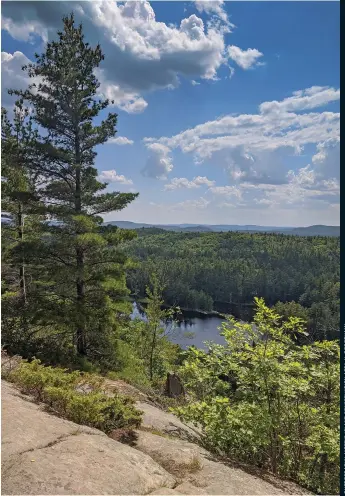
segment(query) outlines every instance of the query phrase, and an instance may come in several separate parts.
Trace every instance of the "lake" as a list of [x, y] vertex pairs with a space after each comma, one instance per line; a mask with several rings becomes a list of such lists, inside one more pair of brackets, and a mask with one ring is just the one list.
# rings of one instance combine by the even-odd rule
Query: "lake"
[[[199, 348], [205, 348], [203, 343], [206, 341], [213, 341], [218, 344], [224, 344], [225, 342], [224, 338], [219, 333], [218, 328], [224, 320], [223, 318], [217, 316], [200, 314], [193, 312], [187, 311], [180, 314], [180, 319], [174, 330], [169, 335], [169, 339], [173, 342], [179, 344], [184, 349], [188, 346], [193, 345]], [[131, 319], [138, 318], [145, 320], [145, 313], [139, 305], [134, 302], [133, 305], [133, 311], [131, 315]], [[186, 333], [193, 333], [193, 337], [190, 336], [186, 336]], [[163, 326], [167, 326], [164, 322]]]

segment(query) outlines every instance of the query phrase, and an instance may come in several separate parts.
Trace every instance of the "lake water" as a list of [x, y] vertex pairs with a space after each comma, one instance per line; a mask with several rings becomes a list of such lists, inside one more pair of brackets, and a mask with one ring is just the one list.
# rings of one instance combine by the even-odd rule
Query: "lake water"
[[[181, 319], [173, 331], [169, 332], [169, 339], [173, 342], [179, 344], [184, 349], [188, 346], [193, 345], [199, 348], [205, 348], [204, 341], [212, 341], [218, 344], [224, 344], [225, 342], [223, 337], [219, 333], [218, 327], [220, 327], [224, 319], [216, 316], [195, 314], [194, 312], [182, 312]], [[133, 310], [131, 318], [139, 318], [145, 320], [145, 314], [141, 308], [135, 303], [133, 303]], [[193, 337], [185, 335], [188, 333], [193, 333]]]

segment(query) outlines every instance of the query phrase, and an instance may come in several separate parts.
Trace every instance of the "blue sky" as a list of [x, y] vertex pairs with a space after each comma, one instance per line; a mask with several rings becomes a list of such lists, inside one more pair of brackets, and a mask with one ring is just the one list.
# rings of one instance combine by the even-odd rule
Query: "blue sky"
[[340, 95], [339, 2], [225, 2], [213, 0], [206, 2], [30, 2], [2, 2], [2, 105], [11, 106], [11, 100], [5, 91], [7, 87], [25, 87], [28, 81], [20, 69], [61, 28], [61, 16], [74, 10], [78, 21], [83, 22], [87, 39], [92, 43], [100, 42], [106, 57], [98, 73], [101, 93], [114, 99], [119, 118], [117, 140], [99, 148], [96, 163], [100, 176], [109, 182], [109, 191], [139, 191], [140, 197], [124, 211], [108, 214], [105, 219], [157, 223], [254, 224], [292, 226], [318, 224], [339, 225], [339, 101]]

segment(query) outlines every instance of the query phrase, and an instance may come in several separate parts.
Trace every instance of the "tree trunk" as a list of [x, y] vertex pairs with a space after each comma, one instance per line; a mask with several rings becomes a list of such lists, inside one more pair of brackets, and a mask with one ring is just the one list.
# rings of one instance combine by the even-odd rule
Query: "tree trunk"
[[[77, 246], [76, 250], [76, 254], [77, 276], [76, 285], [78, 316], [78, 323], [76, 331], [77, 349], [78, 354], [85, 356], [86, 354], [86, 333], [84, 315], [85, 315], [84, 308], [85, 292], [84, 269], [84, 256], [83, 249]], [[75, 210], [77, 215], [82, 212], [81, 203], [81, 175], [80, 152], [80, 147], [78, 134], [77, 132], [75, 149], [76, 163], [76, 178], [75, 201]]]
[[24, 217], [22, 205], [23, 204], [19, 203], [18, 214], [18, 232], [21, 245], [21, 250], [22, 254], [21, 261], [19, 268], [20, 287], [21, 297], [24, 305], [26, 305], [27, 301], [26, 289], [25, 272], [25, 260], [23, 244], [24, 238]]
[[156, 345], [156, 327], [154, 330], [152, 343], [151, 347], [150, 358], [150, 379], [152, 382], [153, 378], [153, 360], [154, 352]]

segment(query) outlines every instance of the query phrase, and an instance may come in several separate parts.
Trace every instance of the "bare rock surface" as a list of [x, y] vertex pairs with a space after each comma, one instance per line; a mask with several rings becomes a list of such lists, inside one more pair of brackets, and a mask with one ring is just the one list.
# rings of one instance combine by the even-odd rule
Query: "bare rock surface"
[[189, 442], [178, 439], [173, 439], [143, 431], [136, 431], [137, 437], [135, 443], [135, 448], [147, 454], [179, 479], [192, 472], [200, 470], [203, 462], [202, 454], [207, 452], [196, 445]]
[[184, 495], [206, 495], [207, 493], [204, 488], [197, 487], [187, 481], [186, 481], [181, 484], [177, 486], [176, 486], [175, 490]]
[[181, 494], [235, 495], [311, 494], [294, 484], [273, 478], [269, 481], [215, 459], [205, 449], [185, 439], [197, 439], [198, 433], [178, 420], [175, 416], [142, 401], [137, 402], [138, 408], [144, 411], [143, 430], [135, 431], [136, 439], [131, 446], [115, 441], [100, 431], [75, 424], [47, 413], [42, 405], [35, 404], [26, 396], [21, 395], [13, 385], [2, 380], [2, 494], [60, 495], [64, 494], [107, 495]]
[[161, 487], [172, 488], [176, 483], [175, 478], [165, 470], [148, 455], [111, 439], [99, 431], [82, 427], [78, 425], [50, 415], [41, 410], [40, 406], [31, 403], [20, 397], [14, 387], [2, 381], [2, 408], [3, 412], [2, 423], [2, 495], [18, 494], [45, 495], [72, 494], [111, 494], [147, 494]]
[[189, 426], [180, 421], [176, 416], [169, 412], [160, 409], [150, 404], [143, 402], [137, 402], [136, 404], [139, 410], [143, 411], [143, 419], [142, 426], [147, 429], [155, 430], [172, 436], [191, 441], [196, 441], [200, 436], [200, 432], [192, 426]]
[[166, 488], [167, 487], [163, 487], [161, 488], [156, 490], [149, 494], [162, 496], [169, 495], [181, 495], [181, 493], [174, 489]]
[[104, 382], [104, 388], [108, 393], [112, 393], [112, 392], [121, 394], [126, 395], [131, 397], [137, 401], [149, 401], [148, 396], [144, 393], [138, 390], [138, 389], [122, 380], [119, 379], [113, 380], [106, 378]]
[[76, 424], [67, 420], [61, 419], [46, 412], [38, 405], [30, 401], [30, 398], [22, 396], [14, 386], [2, 380], [1, 385], [2, 409], [2, 459], [3, 461], [12, 455], [35, 449], [39, 449], [52, 443], [72, 435], [86, 433], [106, 437], [106, 435], [98, 430]]

